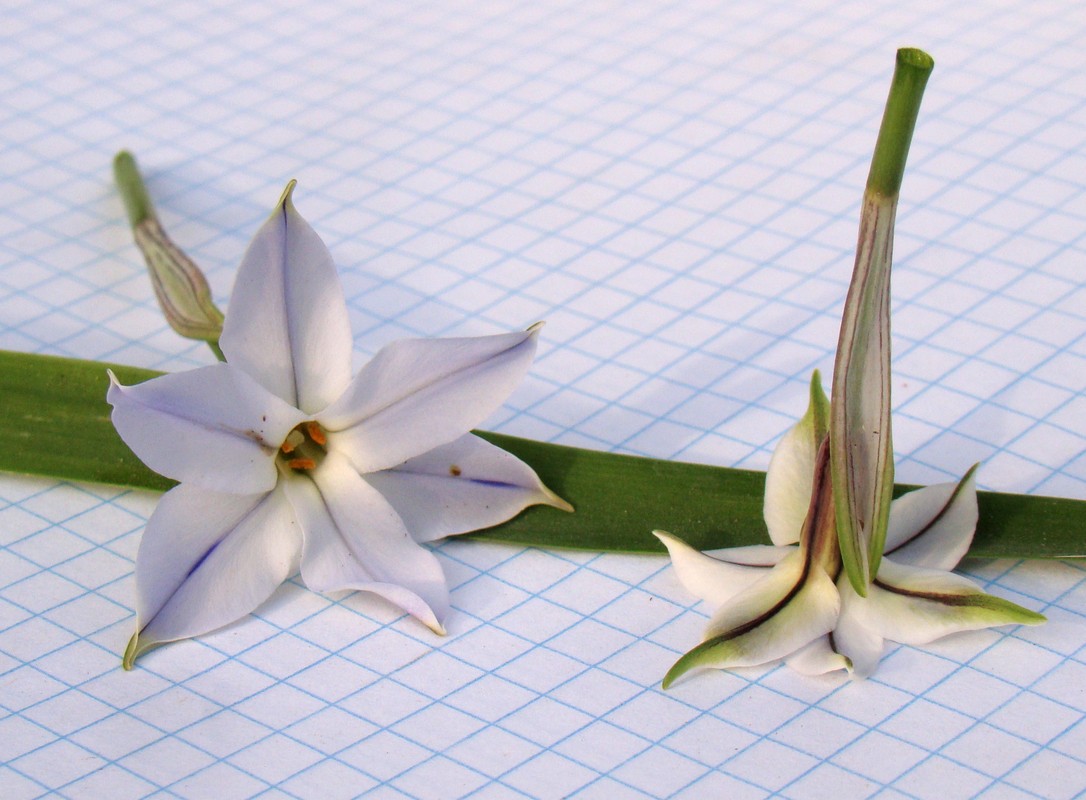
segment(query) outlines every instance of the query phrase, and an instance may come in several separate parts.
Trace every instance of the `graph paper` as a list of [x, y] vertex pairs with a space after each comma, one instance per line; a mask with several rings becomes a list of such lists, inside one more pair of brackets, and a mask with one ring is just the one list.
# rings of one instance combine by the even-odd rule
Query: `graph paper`
[[[979, 460], [981, 488], [1086, 498], [1086, 10], [1065, 2], [654, 2], [210, 2], [7, 2], [0, 12], [0, 347], [179, 371], [212, 362], [208, 349], [176, 337], [163, 322], [110, 178], [111, 156], [126, 147], [138, 156], [165, 228], [205, 270], [223, 307], [244, 247], [292, 177], [297, 205], [329, 245], [345, 282], [358, 367], [386, 343], [405, 336], [482, 335], [547, 321], [531, 376], [484, 427], [540, 440], [656, 457], [764, 469], [777, 440], [802, 412], [811, 370], [829, 375], [857, 231], [859, 201], [897, 46], [922, 46], [936, 59], [903, 186], [893, 282], [894, 428], [899, 481], [951, 481]], [[439, 637], [371, 595], [320, 596], [293, 578], [251, 616], [219, 632], [151, 652], [128, 674], [119, 659], [134, 624], [133, 558], [156, 496], [96, 486], [0, 476], [0, 796], [7, 798], [458, 798], [1071, 798], [1086, 793], [1086, 570], [1081, 562], [964, 561], [960, 569], [990, 592], [1045, 613], [1048, 624], [965, 633], [922, 648], [892, 645], [870, 680], [801, 677], [780, 665], [698, 675], [662, 692], [661, 676], [700, 636], [710, 610], [681, 588], [665, 558], [446, 541], [435, 548], [453, 591], [448, 637]]]

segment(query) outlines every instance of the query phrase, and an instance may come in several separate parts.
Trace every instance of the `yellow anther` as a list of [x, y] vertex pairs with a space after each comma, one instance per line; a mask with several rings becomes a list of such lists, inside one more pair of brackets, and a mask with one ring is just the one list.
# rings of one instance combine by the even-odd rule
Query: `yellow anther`
[[327, 438], [325, 432], [316, 421], [310, 421], [306, 423], [306, 430], [311, 440], [318, 445], [324, 447], [327, 443]]

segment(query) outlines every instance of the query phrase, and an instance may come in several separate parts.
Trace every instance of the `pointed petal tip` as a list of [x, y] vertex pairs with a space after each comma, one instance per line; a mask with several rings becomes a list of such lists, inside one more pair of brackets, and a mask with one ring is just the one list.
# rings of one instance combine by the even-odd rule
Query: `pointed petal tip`
[[686, 669], [678, 670], [679, 663], [677, 662], [665, 675], [661, 683], [661, 689], [665, 691], [669, 689], [678, 678], [685, 673]]
[[861, 683], [867, 680], [875, 672], [871, 669], [860, 670], [862, 669], [849, 668], [849, 679], [851, 683]]
[[809, 384], [809, 412], [819, 418], [817, 425], [821, 427], [828, 425], [829, 405], [830, 401], [824, 390], [820, 369], [813, 369]]
[[655, 536], [666, 546], [674, 542], [682, 542], [672, 534], [663, 530], [655, 529], [651, 532]]
[[544, 485], [541, 487], [545, 499], [543, 503], [562, 511], [569, 513], [574, 513], [575, 509], [573, 505], [561, 497]]
[[276, 205], [277, 209], [284, 207], [288, 207], [292, 205], [292, 196], [297, 184], [297, 179], [290, 179], [283, 191]]
[[[432, 597], [429, 602], [409, 588], [408, 593], [413, 594], [418, 602], [407, 606], [395, 601], [407, 614], [420, 622], [436, 635], [444, 637], [448, 635], [444, 622], [450, 610], [447, 598], [438, 605]], [[392, 600], [391, 597], [386, 596], [385, 600]]]
[[878, 582], [868, 602], [856, 605], [857, 620], [866, 628], [888, 640], [913, 645], [924, 645], [948, 635], [964, 631], [979, 630], [1008, 625], [1037, 625], [1046, 621], [1043, 615], [1001, 597], [989, 594], [964, 576], [948, 571], [908, 566], [884, 559]]
[[1046, 623], [1048, 621], [1046, 616], [1038, 612], [1034, 612], [1029, 609], [1022, 608], [1022, 618], [1019, 624], [1028, 625], [1038, 625]]
[[133, 634], [128, 643], [122, 658], [122, 666], [125, 671], [131, 671], [134, 667], [136, 659], [140, 653], [139, 642], [139, 631]]
[[699, 666], [699, 658], [702, 645], [699, 646], [681, 656], [672, 666], [665, 675], [661, 683], [662, 690], [667, 690], [679, 679], [691, 670]]
[[537, 335], [544, 326], [546, 324], [545, 321], [538, 321], [526, 328], [526, 332], [533, 335]]
[[117, 392], [122, 392], [129, 388], [118, 379], [113, 370], [107, 368], [106, 370], [110, 383], [106, 395], [107, 402], [113, 405], [112, 397], [115, 397]]
[[993, 595], [984, 594], [985, 605], [991, 611], [998, 616], [990, 620], [984, 627], [996, 627], [1002, 625], [1027, 625], [1032, 626], [1047, 623], [1047, 618], [1042, 614], [1000, 597]]
[[666, 531], [657, 529], [652, 531], [653, 535], [664, 545], [668, 552], [669, 556], [674, 564], [675, 557], [693, 549], [684, 540]]
[[843, 670], [851, 674], [853, 670], [853, 663], [849, 657], [837, 649], [831, 634], [817, 638], [807, 645], [800, 648], [785, 658], [785, 662], [788, 667], [799, 674], [814, 677], [826, 675]]
[[420, 609], [415, 609], [407, 610], [408, 615], [416, 619], [438, 636], [447, 636], [448, 632], [442, 620], [440, 620], [430, 607], [425, 605]]

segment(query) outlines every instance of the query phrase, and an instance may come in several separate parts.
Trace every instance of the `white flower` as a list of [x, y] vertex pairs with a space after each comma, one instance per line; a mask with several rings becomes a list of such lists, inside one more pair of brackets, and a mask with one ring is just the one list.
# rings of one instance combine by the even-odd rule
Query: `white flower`
[[922, 50], [900, 49], [864, 195], [855, 263], [844, 307], [833, 375], [832, 404], [826, 399], [816, 371], [806, 415], [782, 440], [774, 454], [766, 480], [765, 517], [773, 547], [731, 549], [702, 555], [668, 534], [657, 532], [669, 549], [681, 580], [696, 594], [721, 606], [711, 620], [704, 642], [680, 658], [664, 678], [664, 688], [691, 668], [754, 665], [782, 658], [802, 673], [818, 674], [844, 668], [863, 678], [876, 668], [886, 638], [919, 645], [949, 633], [1010, 623], [1037, 624], [1043, 616], [985, 593], [968, 580], [949, 572], [968, 550], [978, 516], [972, 469], [959, 483], [919, 490], [893, 502], [894, 476], [891, 415], [890, 284], [895, 218], [906, 155], [932, 61]]
[[450, 601], [439, 560], [421, 543], [497, 524], [538, 502], [570, 509], [520, 460], [468, 432], [498, 408], [525, 374], [535, 352], [538, 325], [525, 332], [474, 338], [399, 341], [384, 348], [351, 379], [352, 342], [345, 299], [329, 252], [291, 203], [291, 183], [274, 213], [253, 239], [240, 266], [220, 343], [227, 362], [126, 387], [113, 380], [108, 395], [114, 424], [123, 439], [149, 467], [181, 483], [164, 496], [149, 521], [137, 557], [137, 630], [124, 657], [126, 669], [151, 646], [212, 631], [253, 611], [300, 565], [302, 580], [315, 591], [362, 590], [378, 593], [441, 634]]
[[827, 403], [816, 372], [811, 388], [811, 404], [805, 417], [784, 436], [773, 454], [766, 480], [765, 518], [772, 545], [734, 548], [701, 553], [667, 532], [655, 532], [668, 548], [681, 583], [696, 596], [719, 607], [709, 623], [703, 642], [678, 660], [664, 679], [664, 688], [692, 668], [752, 666], [782, 659], [802, 674], [820, 674], [844, 668], [858, 678], [869, 676], [878, 664], [886, 639], [909, 644], [925, 644], [950, 633], [1007, 624], [1036, 624], [1045, 620], [1041, 615], [988, 594], [967, 579], [951, 572], [969, 548], [978, 516], [973, 468], [960, 482], [933, 486], [908, 493], [892, 503], [883, 558], [865, 597], [858, 596], [842, 567], [830, 477], [826, 429]]

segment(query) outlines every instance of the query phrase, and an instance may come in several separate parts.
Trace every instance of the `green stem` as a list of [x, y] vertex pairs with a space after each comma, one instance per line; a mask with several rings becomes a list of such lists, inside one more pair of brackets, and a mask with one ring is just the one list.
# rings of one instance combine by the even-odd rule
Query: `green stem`
[[113, 164], [115, 180], [125, 208], [130, 224], [133, 229], [146, 220], [155, 218], [154, 208], [134, 157], [127, 151], [121, 151], [115, 156]]
[[[537, 505], [505, 524], [471, 536], [478, 539], [524, 545], [602, 551], [658, 553], [664, 548], [650, 532], [655, 528], [669, 530], [700, 550], [768, 542], [762, 516], [765, 476], [760, 472], [691, 464], [599, 452], [480, 432], [485, 438], [529, 463], [547, 485], [573, 504], [577, 513], [569, 514]], [[174, 483], [148, 470], [115, 434], [105, 399], [109, 367], [123, 383], [136, 383], [161, 374], [150, 370], [94, 362], [0, 351], [0, 390], [8, 433], [0, 450], [0, 471], [158, 491], [169, 489]], [[1086, 556], [1086, 502], [1048, 497], [980, 493], [980, 523], [969, 554], [977, 557], [1056, 558]], [[912, 487], [897, 486], [895, 495]]]
[[922, 98], [927, 82], [934, 65], [932, 57], [919, 49], [911, 48], [898, 49], [895, 70], [867, 181], [866, 190], [885, 197], [895, 197], [899, 192], [906, 161]]

